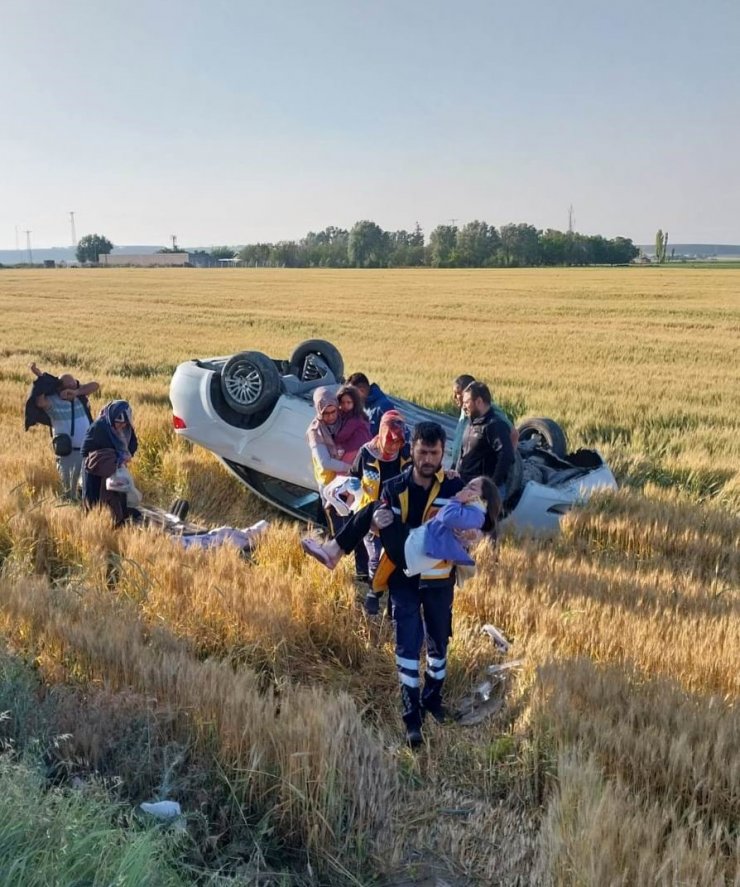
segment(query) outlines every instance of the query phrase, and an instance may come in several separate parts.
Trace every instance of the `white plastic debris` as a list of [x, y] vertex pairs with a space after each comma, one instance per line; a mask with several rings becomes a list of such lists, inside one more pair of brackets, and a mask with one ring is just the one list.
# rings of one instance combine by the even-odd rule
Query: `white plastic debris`
[[525, 660], [523, 659], [519, 659], [515, 660], [511, 660], [500, 664], [491, 665], [486, 668], [486, 672], [491, 675], [495, 675], [508, 670], [522, 666]]
[[491, 624], [486, 624], [482, 626], [481, 631], [487, 634], [498, 649], [504, 652], [508, 652], [511, 644], [500, 630]]
[[147, 813], [162, 821], [170, 821], [175, 819], [181, 815], [181, 807], [179, 803], [174, 801], [160, 801], [156, 802], [142, 802], [139, 807], [143, 812]]

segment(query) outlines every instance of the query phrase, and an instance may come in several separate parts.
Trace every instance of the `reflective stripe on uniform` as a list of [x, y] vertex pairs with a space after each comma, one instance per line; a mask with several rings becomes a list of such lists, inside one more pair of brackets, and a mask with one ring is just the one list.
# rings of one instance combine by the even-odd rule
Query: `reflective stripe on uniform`
[[414, 688], [418, 688], [420, 685], [420, 679], [418, 676], [414, 677], [408, 675], [401, 671], [399, 671], [399, 678], [400, 682], [406, 686]]
[[452, 570], [452, 565], [444, 561], [440, 563], [447, 563], [447, 566], [436, 568], [426, 571], [421, 575], [421, 579], [434, 579], [445, 578], [449, 576]]

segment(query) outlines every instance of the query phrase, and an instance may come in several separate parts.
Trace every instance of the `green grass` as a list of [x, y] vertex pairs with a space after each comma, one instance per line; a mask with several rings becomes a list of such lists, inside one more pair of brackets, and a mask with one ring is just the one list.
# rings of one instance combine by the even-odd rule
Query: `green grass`
[[11, 753], [7, 752], [0, 756], [0, 793], [4, 801], [0, 812], [0, 887], [48, 887], [52, 885], [76, 885], [80, 887], [171, 887], [193, 883], [193, 878], [179, 872], [175, 861], [181, 852], [178, 845], [188, 839], [184, 834], [137, 822], [131, 808], [112, 802], [102, 786], [91, 782], [74, 789], [49, 787], [38, 762], [14, 760]]

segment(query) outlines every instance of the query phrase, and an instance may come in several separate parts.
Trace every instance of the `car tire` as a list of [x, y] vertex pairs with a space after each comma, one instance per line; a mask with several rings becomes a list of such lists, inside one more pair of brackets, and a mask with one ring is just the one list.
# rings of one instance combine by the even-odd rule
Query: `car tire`
[[280, 375], [276, 366], [264, 353], [253, 351], [245, 351], [232, 356], [222, 368], [220, 383], [224, 399], [229, 407], [241, 415], [250, 415], [273, 408], [280, 394]]
[[550, 451], [555, 455], [562, 458], [566, 456], [568, 449], [568, 444], [566, 435], [562, 428], [552, 419], [539, 417], [525, 420], [517, 426], [520, 442], [535, 439], [539, 446]]
[[303, 371], [306, 358], [311, 355], [316, 355], [321, 358], [331, 371], [338, 383], [344, 380], [344, 363], [341, 353], [333, 344], [324, 340], [312, 339], [301, 342], [292, 353], [290, 360], [290, 371], [300, 379], [305, 381]]

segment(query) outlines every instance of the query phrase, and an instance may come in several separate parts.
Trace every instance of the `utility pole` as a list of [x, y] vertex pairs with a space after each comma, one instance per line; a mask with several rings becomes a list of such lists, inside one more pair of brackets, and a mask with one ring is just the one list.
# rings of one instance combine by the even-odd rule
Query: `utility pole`
[[71, 234], [71, 244], [73, 249], [76, 249], [77, 245], [77, 242], [74, 217], [76, 212], [70, 210], [69, 214], [70, 218]]
[[31, 232], [30, 228], [25, 230], [26, 236], [26, 244], [28, 255], [29, 264], [33, 264], [33, 255], [31, 245], [31, 237], [30, 239]]

